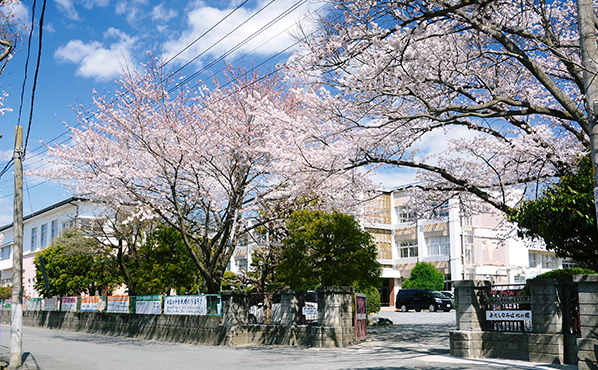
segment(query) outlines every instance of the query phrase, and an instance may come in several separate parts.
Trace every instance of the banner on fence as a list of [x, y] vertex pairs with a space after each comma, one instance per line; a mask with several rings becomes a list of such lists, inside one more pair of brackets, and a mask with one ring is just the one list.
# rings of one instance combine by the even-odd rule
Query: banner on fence
[[161, 314], [162, 297], [159, 295], [154, 295], [150, 296], [137, 296], [135, 304], [135, 313], [140, 314]]
[[11, 304], [12, 300], [11, 299], [7, 299], [3, 301], [2, 305], [2, 309], [6, 309], [7, 310], [11, 309]]
[[164, 300], [164, 314], [177, 315], [207, 315], [207, 300], [205, 296], [167, 296]]
[[45, 300], [44, 298], [43, 311], [57, 311], [58, 309], [58, 299], [56, 298], [46, 298]]
[[26, 303], [27, 311], [41, 311], [42, 309], [42, 298], [28, 298]]
[[497, 311], [486, 311], [486, 320], [493, 321], [532, 321], [532, 311], [530, 310], [508, 311], [504, 310]]
[[61, 311], [66, 312], [76, 312], [77, 310], [77, 298], [79, 297], [62, 297], [61, 302]]
[[129, 313], [129, 296], [107, 296], [107, 312], [112, 313]]
[[98, 312], [99, 306], [99, 297], [97, 296], [90, 296], [88, 297], [81, 297], [81, 302], [80, 311], [83, 312]]

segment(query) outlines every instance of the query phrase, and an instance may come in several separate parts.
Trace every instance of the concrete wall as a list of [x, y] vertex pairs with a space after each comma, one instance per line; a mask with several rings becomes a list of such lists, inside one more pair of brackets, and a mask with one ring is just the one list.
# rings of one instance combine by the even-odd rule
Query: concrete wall
[[[344, 347], [354, 343], [355, 331], [352, 325], [352, 303], [353, 287], [324, 287], [318, 289], [318, 315], [320, 326], [297, 326], [298, 304], [293, 291], [285, 291], [282, 296], [283, 322], [279, 325], [247, 325], [247, 295], [243, 293], [229, 292], [222, 292], [223, 316], [161, 315], [127, 314], [97, 312], [69, 312], [23, 311], [23, 325], [80, 332], [182, 343], [212, 345], [284, 345], [314, 347]], [[11, 310], [1, 310], [1, 323], [9, 324], [11, 319]]]

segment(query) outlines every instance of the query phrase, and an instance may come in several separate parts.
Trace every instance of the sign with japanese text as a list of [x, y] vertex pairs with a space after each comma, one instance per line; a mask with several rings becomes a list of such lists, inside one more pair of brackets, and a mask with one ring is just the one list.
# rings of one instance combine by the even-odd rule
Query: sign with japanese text
[[28, 298], [27, 301], [27, 311], [41, 311], [42, 307], [42, 298]]
[[99, 297], [97, 296], [91, 296], [89, 297], [81, 297], [81, 302], [80, 311], [85, 312], [98, 312], [99, 302]]
[[43, 311], [57, 311], [58, 309], [58, 298], [47, 298], [42, 302], [44, 302], [43, 307]]
[[129, 296], [107, 296], [107, 312], [112, 313], [129, 313]]
[[175, 315], [207, 315], [207, 300], [205, 296], [167, 296], [164, 300], [164, 314]]
[[493, 321], [532, 321], [532, 310], [521, 310], [519, 311], [486, 311], [486, 320]]
[[140, 314], [161, 314], [162, 302], [162, 297], [159, 295], [153, 295], [151, 296], [137, 296], [135, 306], [135, 313]]
[[62, 297], [61, 302], [61, 311], [66, 312], [76, 312], [77, 310], [77, 297]]

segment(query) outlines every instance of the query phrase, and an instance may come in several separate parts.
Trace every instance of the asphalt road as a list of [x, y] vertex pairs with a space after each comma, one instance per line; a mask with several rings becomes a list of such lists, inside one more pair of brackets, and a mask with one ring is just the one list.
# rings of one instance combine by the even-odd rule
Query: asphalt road
[[[92, 370], [115, 369], [308, 369], [478, 369], [490, 370], [501, 369], [574, 369], [574, 367], [536, 364], [520, 361], [454, 358], [449, 355], [448, 331], [454, 327], [455, 313], [405, 313], [381, 312], [381, 316], [388, 317], [397, 324], [390, 327], [368, 328], [368, 341], [346, 348], [324, 349], [271, 346], [215, 347], [170, 343], [25, 327], [23, 333], [24, 369], [60, 370], [81, 369]], [[0, 362], [5, 366], [8, 361], [10, 326], [0, 325]]]

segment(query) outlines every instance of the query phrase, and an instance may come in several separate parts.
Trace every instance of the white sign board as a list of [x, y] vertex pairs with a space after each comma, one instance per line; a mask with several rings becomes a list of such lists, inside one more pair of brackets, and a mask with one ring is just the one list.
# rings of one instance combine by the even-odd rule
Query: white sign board
[[28, 298], [26, 302], [26, 307], [27, 311], [41, 311], [42, 307], [42, 298]]
[[135, 306], [135, 314], [161, 314], [161, 307], [162, 299], [160, 295], [155, 295], [153, 296], [137, 296]]
[[82, 312], [98, 312], [98, 307], [99, 297], [97, 296], [91, 296], [89, 297], [81, 297], [81, 301], [80, 310]]
[[112, 313], [129, 313], [129, 296], [107, 296], [107, 312]]
[[61, 311], [66, 312], [76, 312], [77, 308], [77, 297], [62, 297], [61, 302]]
[[317, 315], [318, 313], [318, 308], [313, 306], [304, 306], [302, 311], [303, 315]]
[[493, 321], [532, 321], [532, 310], [522, 310], [520, 311], [486, 311], [486, 320]]
[[56, 298], [46, 298], [45, 300], [44, 298], [43, 311], [57, 311], [58, 309], [58, 299]]
[[173, 315], [207, 315], [207, 300], [205, 296], [167, 296], [164, 300], [164, 314]]

